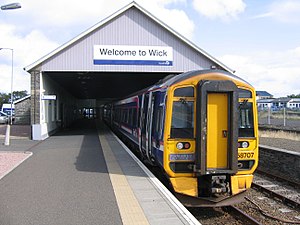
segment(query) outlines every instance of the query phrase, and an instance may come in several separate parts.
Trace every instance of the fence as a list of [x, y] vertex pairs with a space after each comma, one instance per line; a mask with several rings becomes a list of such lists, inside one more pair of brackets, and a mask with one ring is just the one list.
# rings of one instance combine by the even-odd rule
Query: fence
[[270, 125], [287, 127], [294, 128], [300, 128], [300, 110], [293, 110], [284, 108], [279, 110], [273, 110], [269, 108], [265, 109], [267, 110], [259, 110], [258, 113], [259, 124], [262, 125]]

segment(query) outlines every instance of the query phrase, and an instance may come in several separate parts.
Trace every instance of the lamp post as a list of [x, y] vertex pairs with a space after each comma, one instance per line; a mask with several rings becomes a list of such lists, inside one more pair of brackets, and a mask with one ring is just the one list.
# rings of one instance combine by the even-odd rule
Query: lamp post
[[0, 50], [10, 50], [11, 52], [11, 107], [10, 120], [7, 126], [5, 138], [5, 143], [3, 144], [8, 145], [9, 145], [10, 133], [10, 125], [12, 125], [13, 115], [13, 106], [12, 108], [13, 104], [13, 60], [14, 62], [13, 57], [13, 52], [14, 52], [12, 48], [0, 48]]
[[1, 10], [11, 10], [21, 8], [21, 4], [19, 3], [12, 3], [8, 4], [1, 6]]
[[[0, 48], [0, 50], [10, 50], [11, 52], [11, 59], [12, 57], [11, 64], [11, 108], [10, 123], [7, 124], [6, 134], [5, 137], [5, 141], [4, 145], [9, 145], [10, 143], [9, 138], [10, 140], [10, 125], [12, 125], [13, 115], [13, 106], [12, 108], [13, 102], [13, 49], [11, 48]], [[12, 10], [21, 8], [21, 4], [19, 3], [12, 3], [8, 4], [1, 6], [1, 10]]]

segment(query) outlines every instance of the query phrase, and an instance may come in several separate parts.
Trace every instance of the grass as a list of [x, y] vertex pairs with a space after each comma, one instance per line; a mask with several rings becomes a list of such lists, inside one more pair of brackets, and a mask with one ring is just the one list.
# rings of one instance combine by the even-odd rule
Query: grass
[[[298, 111], [286, 111], [285, 119], [286, 117], [286, 119], [295, 120], [300, 120], [300, 112]], [[270, 118], [273, 119], [282, 119], [284, 118], [284, 114], [282, 109], [281, 111], [271, 112], [270, 114]], [[259, 118], [268, 118], [268, 111], [260, 111], [259, 113], [258, 111]]]
[[300, 141], [300, 135], [296, 133], [291, 132], [279, 131], [259, 131], [259, 137], [276, 138], [287, 139], [289, 140]]

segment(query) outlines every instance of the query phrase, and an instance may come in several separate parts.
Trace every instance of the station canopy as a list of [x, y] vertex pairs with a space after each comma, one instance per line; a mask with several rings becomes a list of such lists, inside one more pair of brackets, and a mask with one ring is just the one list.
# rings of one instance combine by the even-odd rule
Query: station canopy
[[62, 86], [66, 90], [70, 93], [75, 97], [81, 99], [116, 99], [121, 98], [128, 95], [140, 90], [144, 88], [152, 85], [157, 82], [161, 79], [170, 73], [150, 73], [142, 72], [144, 73], [132, 72], [76, 72], [46, 72], [47, 75]]

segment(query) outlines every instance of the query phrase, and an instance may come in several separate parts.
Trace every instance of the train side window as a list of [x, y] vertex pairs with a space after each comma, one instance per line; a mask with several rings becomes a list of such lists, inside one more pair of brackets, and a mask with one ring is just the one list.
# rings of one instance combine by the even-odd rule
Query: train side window
[[174, 97], [194, 97], [194, 88], [190, 86], [191, 87], [186, 87], [178, 88], [174, 90]]
[[135, 127], [137, 127], [137, 112], [136, 108], [133, 108], [132, 111], [132, 115], [133, 113], [132, 118], [133, 118], [132, 125]]
[[157, 133], [159, 133], [161, 128], [162, 122], [161, 120], [162, 116], [162, 107], [159, 107], [157, 111], [157, 117], [155, 123], [156, 121], [155, 126], [154, 132], [155, 131]]
[[172, 120], [171, 127], [171, 138], [192, 138], [194, 137], [193, 132], [194, 134], [194, 102], [192, 101], [188, 101], [182, 100], [184, 101], [174, 101], [173, 104]]
[[132, 109], [129, 109], [128, 112], [128, 123], [131, 127], [132, 125]]
[[126, 120], [127, 124], [130, 124], [130, 109], [127, 109], [126, 112], [127, 117]]
[[118, 118], [119, 112], [118, 108], [115, 108], [114, 118], [116, 122], [119, 122], [119, 118], [118, 120], [119, 116]]
[[121, 109], [120, 112], [120, 117], [121, 115], [120, 122], [124, 123], [125, 118], [125, 114], [124, 109]]
[[117, 118], [117, 122], [119, 122], [120, 124], [121, 120], [120, 114], [121, 114], [119, 107], [117, 110], [117, 116], [116, 114]]
[[135, 126], [134, 122], [135, 124], [135, 117], [134, 119], [135, 114], [134, 116], [135, 109], [134, 108], [130, 108], [132, 109], [129, 109], [129, 123], [131, 126]]
[[122, 122], [124, 123], [128, 123], [128, 110], [127, 109], [123, 109], [122, 112]]

